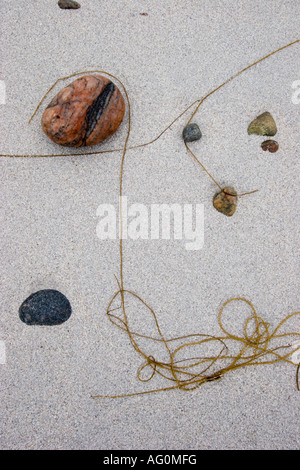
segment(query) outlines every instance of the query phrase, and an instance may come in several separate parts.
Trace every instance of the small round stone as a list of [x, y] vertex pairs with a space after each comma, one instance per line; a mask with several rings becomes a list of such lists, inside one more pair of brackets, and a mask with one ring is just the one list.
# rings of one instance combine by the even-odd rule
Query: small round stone
[[80, 4], [77, 2], [73, 0], [59, 0], [58, 2], [58, 6], [62, 9], [76, 9], [80, 8]]
[[28, 325], [45, 325], [49, 326], [61, 324], [69, 318], [72, 312], [70, 302], [63, 294], [56, 290], [49, 289], [45, 289], [32, 294], [23, 302], [19, 309], [19, 316], [22, 321]]
[[120, 125], [123, 119], [125, 111], [125, 101], [120, 91], [117, 87], [109, 78], [99, 75], [88, 75], [77, 79], [60, 91], [52, 100], [44, 112], [41, 121], [43, 131], [54, 142], [61, 145], [71, 147], [75, 147], [96, 145], [114, 134]]
[[266, 140], [261, 144], [261, 148], [265, 151], [267, 151], [267, 150], [272, 153], [274, 153], [278, 150], [279, 146], [278, 142], [277, 142], [273, 140]]
[[202, 134], [199, 127], [196, 123], [189, 123], [183, 130], [182, 136], [185, 143], [186, 142], [191, 142], [199, 140], [202, 136]]
[[236, 209], [237, 201], [237, 194], [234, 188], [232, 187], [224, 187], [221, 191], [216, 194], [215, 195], [213, 199], [213, 204], [217, 211], [221, 212], [227, 216], [232, 216], [234, 213]]

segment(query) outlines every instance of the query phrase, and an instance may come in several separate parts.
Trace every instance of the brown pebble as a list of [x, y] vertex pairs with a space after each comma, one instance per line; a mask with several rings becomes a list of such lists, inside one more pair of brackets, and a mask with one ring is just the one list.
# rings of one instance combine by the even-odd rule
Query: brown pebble
[[236, 209], [237, 203], [237, 194], [234, 188], [232, 187], [224, 187], [221, 191], [216, 194], [215, 195], [213, 199], [213, 204], [216, 209], [217, 210], [227, 216], [232, 216], [234, 213]]
[[111, 136], [118, 128], [123, 120], [125, 109], [125, 101], [120, 91], [109, 78], [99, 75], [88, 75], [77, 79], [60, 91], [52, 100], [46, 109], [43, 114], [41, 123], [43, 130], [48, 137], [56, 143], [64, 146], [75, 147], [95, 145]]
[[277, 142], [273, 140], [266, 140], [261, 144], [261, 148], [265, 151], [267, 150], [272, 153], [274, 153], [278, 150], [279, 146], [278, 142]]
[[268, 112], [264, 112], [251, 122], [248, 127], [248, 133], [249, 135], [254, 134], [261, 135], [274, 136], [277, 132], [277, 127], [274, 119], [272, 115]]
[[62, 9], [78, 9], [80, 8], [80, 4], [77, 2], [73, 0], [59, 0], [58, 2], [58, 6]]

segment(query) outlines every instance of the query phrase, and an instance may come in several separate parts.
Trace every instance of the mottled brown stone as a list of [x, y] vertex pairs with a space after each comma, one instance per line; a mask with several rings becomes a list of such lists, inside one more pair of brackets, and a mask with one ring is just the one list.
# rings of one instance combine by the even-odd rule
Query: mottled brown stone
[[60, 91], [52, 100], [46, 109], [42, 117], [42, 128], [48, 137], [56, 143], [64, 146], [75, 147], [95, 145], [111, 136], [118, 128], [123, 120], [125, 109], [125, 101], [120, 91], [109, 78], [99, 75], [88, 75], [77, 79]]
[[268, 112], [264, 112], [251, 122], [248, 127], [248, 133], [249, 135], [253, 134], [270, 136], [274, 136], [277, 132], [277, 127], [274, 119], [272, 115]]
[[279, 146], [278, 142], [277, 142], [273, 140], [266, 140], [261, 144], [261, 148], [265, 151], [267, 151], [267, 150], [272, 153], [274, 153], [278, 150]]
[[237, 194], [234, 188], [232, 187], [225, 187], [213, 197], [213, 204], [216, 209], [217, 210], [227, 216], [232, 216], [234, 213], [236, 209], [237, 201]]

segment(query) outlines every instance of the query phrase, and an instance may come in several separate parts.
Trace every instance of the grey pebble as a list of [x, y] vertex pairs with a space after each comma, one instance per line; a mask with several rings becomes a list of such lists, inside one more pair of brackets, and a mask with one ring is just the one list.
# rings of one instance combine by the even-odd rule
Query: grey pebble
[[76, 9], [80, 8], [81, 5], [77, 2], [73, 0], [59, 0], [58, 2], [58, 6], [62, 9]]
[[183, 130], [182, 136], [185, 143], [186, 142], [191, 142], [199, 140], [202, 136], [202, 134], [199, 127], [196, 123], [189, 123]]

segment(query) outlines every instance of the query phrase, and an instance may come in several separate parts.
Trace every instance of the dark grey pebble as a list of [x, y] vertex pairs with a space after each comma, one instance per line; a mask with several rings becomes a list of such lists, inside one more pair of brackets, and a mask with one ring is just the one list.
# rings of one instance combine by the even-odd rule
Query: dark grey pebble
[[182, 135], [184, 142], [191, 142], [199, 140], [202, 136], [202, 134], [199, 127], [196, 123], [190, 123], [183, 129], [183, 133]]
[[19, 309], [19, 315], [21, 320], [28, 325], [48, 325], [48, 326], [61, 324], [69, 318], [72, 312], [70, 302], [63, 294], [56, 290], [49, 289], [45, 289], [32, 294], [23, 302]]
[[77, 2], [72, 0], [59, 0], [58, 2], [58, 6], [62, 9], [76, 9], [80, 8], [81, 5]]

